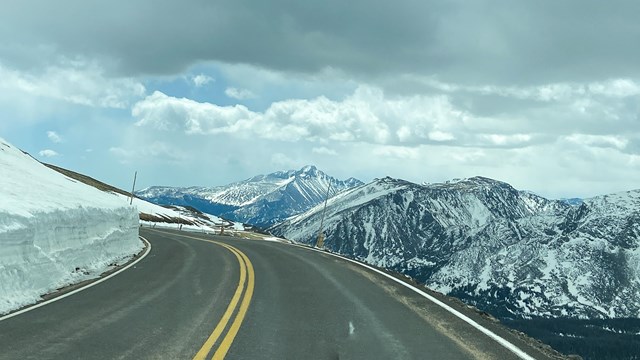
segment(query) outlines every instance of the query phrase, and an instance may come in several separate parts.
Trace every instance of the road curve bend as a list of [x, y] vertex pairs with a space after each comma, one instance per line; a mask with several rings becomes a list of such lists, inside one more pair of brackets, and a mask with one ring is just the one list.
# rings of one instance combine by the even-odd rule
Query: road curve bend
[[[115, 277], [71, 296], [0, 322], [0, 359], [324, 359], [522, 359], [481, 332], [414, 291], [369, 269], [329, 254], [271, 241], [252, 240], [164, 230], [141, 229], [141, 233], [152, 245], [150, 254], [139, 263]], [[506, 337], [533, 359], [545, 359], [549, 357], [496, 325], [494, 332]]]

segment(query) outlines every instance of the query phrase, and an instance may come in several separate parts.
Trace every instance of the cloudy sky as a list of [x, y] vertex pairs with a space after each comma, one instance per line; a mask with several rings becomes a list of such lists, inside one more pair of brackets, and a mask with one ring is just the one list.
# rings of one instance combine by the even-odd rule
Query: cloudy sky
[[39, 159], [75, 170], [127, 189], [137, 169], [141, 185], [221, 185], [263, 173], [315, 164], [327, 173], [342, 178], [353, 176], [365, 181], [388, 175], [416, 182], [433, 182], [478, 175], [495, 178], [549, 197], [590, 196], [640, 187], [640, 21], [640, 1], [454, 1], [410, 0], [392, 1], [178, 0], [102, 1], [68, 0], [56, 1], [6, 0], [0, 13], [0, 136]]

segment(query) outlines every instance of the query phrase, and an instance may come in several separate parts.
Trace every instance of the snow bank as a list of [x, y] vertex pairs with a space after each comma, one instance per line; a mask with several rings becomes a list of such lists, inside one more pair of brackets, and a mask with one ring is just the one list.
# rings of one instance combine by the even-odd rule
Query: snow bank
[[116, 195], [104, 192], [69, 178], [46, 167], [0, 138], [0, 315], [40, 300], [40, 296], [67, 285], [98, 276], [112, 265], [125, 262], [134, 254], [141, 250], [144, 244], [138, 239], [138, 211]]

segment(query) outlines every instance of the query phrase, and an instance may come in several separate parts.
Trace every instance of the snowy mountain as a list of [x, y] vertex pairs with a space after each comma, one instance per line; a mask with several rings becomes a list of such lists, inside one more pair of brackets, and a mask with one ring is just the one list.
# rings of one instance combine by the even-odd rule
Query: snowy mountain
[[[324, 225], [325, 247], [371, 264], [403, 272], [424, 283], [431, 288], [460, 298], [501, 318], [560, 317], [594, 318], [640, 317], [640, 190], [584, 199], [578, 206], [559, 200], [549, 200], [529, 192], [519, 191], [505, 183], [480, 177], [443, 183], [419, 185], [396, 179], [384, 178], [339, 194], [329, 200]], [[296, 241], [313, 244], [319, 230], [322, 206], [317, 206], [309, 211], [287, 220], [271, 229], [273, 233]]]
[[282, 171], [269, 174], [256, 176], [243, 181], [224, 186], [210, 188], [206, 187], [198, 187], [180, 188], [155, 186], [136, 192], [139, 197], [158, 204], [188, 205], [203, 211], [236, 221], [262, 226], [271, 225], [291, 216], [305, 211], [323, 201], [331, 183], [330, 196], [363, 183], [353, 178], [342, 181], [336, 179], [319, 170], [314, 166], [306, 166], [299, 170]]
[[138, 212], [118, 195], [99, 190], [50, 169], [0, 138], [0, 251], [0, 315], [40, 300], [41, 296], [64, 286], [96, 277], [116, 264], [124, 263], [144, 247], [138, 236]]

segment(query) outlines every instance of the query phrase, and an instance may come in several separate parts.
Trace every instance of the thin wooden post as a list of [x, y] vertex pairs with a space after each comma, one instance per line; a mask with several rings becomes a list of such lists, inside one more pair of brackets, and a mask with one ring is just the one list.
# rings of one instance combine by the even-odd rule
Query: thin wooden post
[[132, 205], [134, 195], [135, 187], [137, 176], [137, 171], [135, 171], [134, 176], [133, 184], [132, 188], [130, 201], [130, 205]]

